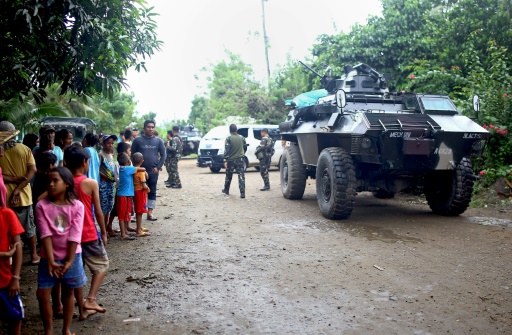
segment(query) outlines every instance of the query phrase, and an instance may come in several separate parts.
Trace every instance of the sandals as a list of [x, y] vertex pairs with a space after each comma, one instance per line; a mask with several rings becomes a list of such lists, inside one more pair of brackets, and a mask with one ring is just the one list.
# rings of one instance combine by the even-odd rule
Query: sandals
[[[129, 227], [127, 230], [130, 232], [137, 232], [136, 228]], [[148, 228], [144, 227], [142, 227], [142, 231], [144, 232], [148, 232], [149, 230]]]
[[151, 221], [155, 221], [159, 219], [158, 218], [152, 215], [150, 216], [149, 217], [148, 215], [147, 220]]
[[137, 234], [136, 237], [144, 237], [151, 236], [151, 233], [147, 232], [144, 232], [144, 230], [141, 234]]
[[101, 313], [105, 313], [106, 311], [105, 307], [104, 309], [100, 304], [97, 304], [97, 308], [96, 306], [87, 308], [85, 305], [88, 299], [94, 301], [97, 299], [95, 298], [88, 298], [86, 299], [84, 299], [83, 308], [86, 310], [92, 310]]

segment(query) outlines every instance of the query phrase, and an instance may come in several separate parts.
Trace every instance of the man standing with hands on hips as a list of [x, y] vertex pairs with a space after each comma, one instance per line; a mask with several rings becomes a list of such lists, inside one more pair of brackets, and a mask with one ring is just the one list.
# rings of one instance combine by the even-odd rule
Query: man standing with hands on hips
[[148, 174], [147, 184], [150, 189], [148, 196], [147, 206], [148, 210], [147, 216], [147, 220], [154, 221], [158, 219], [152, 214], [156, 204], [156, 188], [160, 169], [161, 169], [164, 164], [166, 157], [166, 150], [163, 140], [155, 136], [155, 121], [151, 120], [147, 120], [144, 122], [143, 135], [135, 138], [132, 143], [131, 151], [132, 155], [139, 151], [143, 156], [144, 161], [142, 165], [146, 170]]

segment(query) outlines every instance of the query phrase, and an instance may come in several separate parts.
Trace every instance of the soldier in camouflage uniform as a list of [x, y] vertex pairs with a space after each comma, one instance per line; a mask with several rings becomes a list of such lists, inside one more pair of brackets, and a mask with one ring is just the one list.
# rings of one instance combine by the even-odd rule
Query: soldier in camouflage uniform
[[244, 137], [238, 134], [237, 133], [237, 127], [235, 124], [231, 124], [229, 128], [230, 132], [230, 136], [227, 137], [225, 141], [224, 164], [226, 169], [226, 173], [224, 189], [222, 189], [222, 193], [228, 195], [233, 173], [236, 169], [238, 176], [238, 180], [241, 198], [245, 198], [245, 187], [244, 164], [244, 157], [247, 149], [247, 145]]
[[178, 126], [174, 126], [171, 132], [168, 132], [169, 145], [166, 148], [167, 156], [166, 169], [169, 175], [168, 181], [166, 181], [166, 186], [169, 188], [182, 188], [180, 177], [179, 179], [178, 164], [183, 148], [183, 143], [181, 139], [178, 134], [180, 130]]
[[260, 144], [256, 149], [255, 153], [260, 162], [260, 173], [264, 183], [264, 186], [259, 190], [262, 191], [270, 190], [269, 176], [268, 173], [270, 165], [272, 154], [273, 156], [273, 140], [269, 137], [267, 128], [263, 128], [261, 131], [262, 138]]

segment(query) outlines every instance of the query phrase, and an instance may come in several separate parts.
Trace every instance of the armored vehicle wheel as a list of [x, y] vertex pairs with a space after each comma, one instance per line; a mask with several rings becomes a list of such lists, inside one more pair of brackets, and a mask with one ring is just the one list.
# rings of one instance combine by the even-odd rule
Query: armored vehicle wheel
[[356, 191], [356, 179], [354, 163], [351, 157], [343, 149], [331, 147], [323, 150], [319, 157], [316, 172], [316, 185], [317, 199], [321, 213], [325, 217], [329, 219], [346, 219], [350, 216], [354, 206]]
[[307, 178], [307, 173], [302, 160], [299, 147], [296, 145], [292, 145], [285, 150], [284, 149], [281, 161], [280, 172], [281, 187], [282, 193], [285, 198], [294, 200], [302, 198], [305, 190]]
[[210, 167], [210, 171], [214, 173], [216, 173], [220, 172], [221, 168], [219, 167]]
[[387, 190], [378, 189], [380, 190], [374, 191], [372, 193], [375, 198], [382, 199], [389, 199], [394, 198], [395, 194], [396, 193], [385, 191]]
[[436, 214], [448, 216], [455, 216], [461, 214], [466, 210], [470, 203], [473, 190], [474, 178], [471, 164], [467, 158], [463, 158], [455, 170], [446, 175], [429, 177], [426, 181], [425, 195], [428, 203], [432, 211]]

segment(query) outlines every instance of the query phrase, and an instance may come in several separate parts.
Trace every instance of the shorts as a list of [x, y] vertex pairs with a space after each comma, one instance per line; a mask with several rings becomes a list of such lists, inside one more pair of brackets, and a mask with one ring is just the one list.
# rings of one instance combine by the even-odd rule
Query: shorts
[[118, 196], [117, 198], [118, 206], [117, 210], [118, 214], [118, 219], [119, 221], [130, 222], [131, 218], [132, 204], [132, 197], [126, 196]]
[[145, 190], [136, 190], [135, 193], [133, 200], [135, 214], [140, 214], [147, 213], [147, 203], [146, 199], [147, 193]]
[[81, 243], [82, 251], [82, 257], [83, 261], [88, 267], [92, 274], [94, 275], [106, 272], [109, 267], [109, 260], [105, 249], [102, 241], [98, 239], [93, 241]]
[[[50, 276], [48, 269], [48, 261], [46, 258], [42, 258], [38, 266], [38, 289], [46, 289], [51, 288], [59, 282], [63, 284], [68, 288], [72, 289], [81, 287], [85, 285], [87, 281], [87, 278], [83, 266], [82, 256], [80, 252], [75, 255], [73, 263], [69, 270], [66, 273], [63, 278], [59, 278]], [[56, 260], [55, 262], [59, 264], [64, 264], [65, 260]]]
[[12, 320], [16, 320], [16, 321], [24, 319], [24, 309], [19, 294], [14, 297], [10, 297], [8, 287], [4, 288], [0, 289], [0, 319], [8, 321]]
[[31, 206], [10, 207], [16, 214], [21, 224], [25, 231], [25, 235], [27, 238], [31, 238], [36, 235], [36, 228], [33, 211], [33, 207]]

